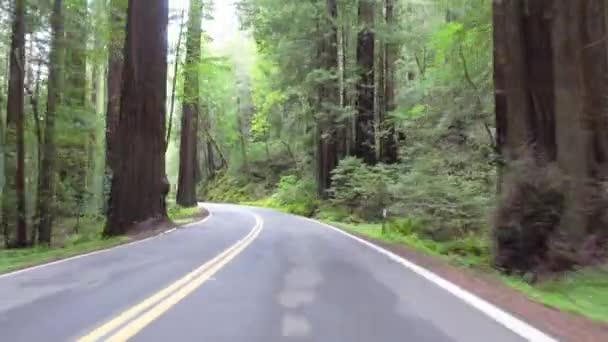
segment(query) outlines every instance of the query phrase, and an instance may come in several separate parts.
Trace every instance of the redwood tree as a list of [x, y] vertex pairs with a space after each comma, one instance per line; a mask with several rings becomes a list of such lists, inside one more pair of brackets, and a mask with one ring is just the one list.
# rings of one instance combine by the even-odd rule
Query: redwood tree
[[8, 90], [5, 153], [5, 169], [6, 181], [3, 198], [3, 220], [4, 230], [8, 232], [8, 225], [16, 224], [16, 235], [15, 246], [20, 247], [27, 245], [26, 203], [25, 196], [25, 159], [24, 136], [24, 86], [25, 64], [25, 0], [15, 0], [13, 4], [13, 22], [10, 55], [9, 84]]
[[119, 123], [115, 140], [117, 157], [115, 162], [110, 193], [107, 225], [105, 231], [106, 236], [126, 233], [134, 224], [151, 219], [166, 219], [165, 197], [168, 191], [168, 185], [165, 172], [165, 113], [167, 70], [167, 44], [168, 4], [167, 0], [130, 0], [128, 8], [122, 89], [121, 93]]
[[390, 32], [383, 47], [383, 67], [384, 83], [381, 91], [383, 91], [383, 107], [380, 112], [381, 114], [380, 121], [382, 132], [380, 139], [380, 153], [381, 161], [387, 163], [393, 163], [397, 161], [398, 157], [398, 147], [395, 135], [395, 126], [392, 120], [386, 118], [386, 116], [396, 109], [395, 90], [395, 67], [398, 51], [398, 47], [394, 40], [392, 32], [396, 23], [395, 16], [395, 0], [385, 0], [385, 20]]
[[54, 0], [51, 22], [52, 30], [51, 53], [50, 51], [47, 103], [47, 109], [45, 119], [45, 130], [42, 154], [42, 159], [39, 178], [39, 194], [37, 206], [39, 242], [43, 244], [50, 244], [53, 219], [53, 210], [52, 205], [55, 201], [55, 176], [56, 153], [55, 130], [55, 122], [57, 114], [61, 101], [61, 96], [63, 81], [64, 59], [64, 35], [63, 0]]
[[321, 107], [321, 112], [317, 120], [317, 144], [316, 149], [317, 163], [316, 167], [318, 190], [320, 196], [327, 196], [326, 192], [331, 186], [331, 171], [337, 166], [339, 158], [344, 156], [346, 147], [345, 134], [345, 125], [338, 121], [337, 111], [340, 105], [340, 89], [337, 76], [339, 59], [338, 48], [338, 31], [337, 27], [338, 9], [336, 0], [326, 0], [326, 19], [324, 24], [328, 28], [319, 45], [320, 66], [330, 73], [331, 77], [321, 82], [319, 89], [319, 95]]
[[[608, 56], [607, 52], [605, 4], [603, 0], [558, 1], [546, 0], [531, 1], [515, 0], [494, 1], [496, 114], [497, 144], [504, 166], [500, 170], [503, 195], [503, 208], [496, 226], [497, 246], [497, 262], [506, 268], [527, 269], [535, 267], [540, 263], [559, 260], [563, 263], [581, 263], [580, 253], [592, 251], [598, 242], [606, 237], [606, 231], [597, 228], [605, 226], [605, 213], [606, 199], [600, 183], [607, 178], [608, 139], [604, 133], [608, 124], [606, 116], [606, 81]], [[550, 188], [539, 188], [539, 184], [547, 184], [544, 173], [536, 173], [536, 179], [530, 179], [531, 169], [543, 170], [548, 167], [556, 168], [563, 179], [554, 179], [561, 185]], [[527, 160], [526, 169], [522, 171], [520, 160]], [[532, 222], [525, 221], [531, 214], [535, 214]], [[521, 220], [513, 227], [514, 218]]]
[[106, 124], [105, 130], [106, 152], [106, 164], [104, 182], [104, 190], [109, 190], [112, 177], [112, 170], [116, 170], [116, 147], [115, 138], [118, 127], [120, 108], [120, 98], [123, 67], [124, 60], [123, 55], [124, 40], [125, 36], [124, 27], [126, 20], [126, 0], [111, 0], [110, 7], [110, 36], [108, 50], [109, 55], [108, 68]]
[[375, 0], [360, 0], [358, 7], [358, 14], [360, 30], [357, 39], [357, 51], [356, 55], [357, 63], [360, 71], [357, 87], [357, 112], [355, 132], [355, 156], [359, 157], [369, 164], [376, 163], [375, 138], [375, 126], [374, 103], [375, 77], [374, 68], [375, 46], [374, 21], [375, 22]]
[[196, 189], [196, 185], [199, 172], [197, 144], [199, 112], [199, 76], [198, 67], [200, 62], [201, 40], [202, 0], [191, 0], [190, 5], [188, 29], [187, 37], [186, 66], [184, 69], [184, 97], [182, 106], [183, 108], [181, 124], [180, 149], [180, 158], [178, 182], [178, 189], [176, 198], [176, 202], [181, 206], [190, 207], [197, 205]]

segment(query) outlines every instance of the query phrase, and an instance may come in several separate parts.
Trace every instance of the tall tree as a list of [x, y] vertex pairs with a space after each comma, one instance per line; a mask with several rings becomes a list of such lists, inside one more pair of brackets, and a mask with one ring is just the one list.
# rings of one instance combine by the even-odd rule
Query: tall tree
[[345, 156], [344, 125], [338, 119], [337, 111], [340, 105], [340, 89], [337, 75], [339, 62], [338, 47], [338, 31], [337, 27], [338, 9], [336, 0], [327, 0], [325, 18], [323, 22], [325, 28], [320, 45], [320, 66], [329, 73], [329, 77], [321, 82], [319, 89], [319, 97], [321, 101], [321, 112], [317, 120], [317, 182], [319, 195], [326, 196], [326, 192], [331, 186], [331, 171], [337, 166], [339, 158]]
[[180, 149], [180, 157], [178, 183], [176, 202], [181, 205], [187, 207], [197, 206], [196, 187], [197, 180], [199, 174], [198, 153], [198, 133], [199, 109], [200, 105], [199, 96], [199, 72], [201, 45], [202, 5], [202, 0], [191, 0], [190, 5], [188, 29], [187, 37], [186, 64], [184, 70], [183, 110], [181, 124]]
[[375, 114], [374, 116], [375, 80], [374, 63], [375, 57], [375, 36], [374, 32], [375, 14], [375, 0], [360, 0], [358, 7], [358, 17], [360, 29], [357, 38], [357, 64], [359, 68], [359, 78], [357, 86], [357, 110], [355, 134], [355, 155], [369, 164], [376, 163], [375, 141]]
[[394, 122], [385, 116], [396, 109], [395, 90], [395, 65], [397, 57], [398, 49], [393, 33], [395, 29], [396, 22], [395, 13], [395, 0], [385, 0], [385, 20], [388, 31], [386, 40], [383, 46], [383, 84], [382, 88], [383, 94], [383, 107], [380, 112], [382, 114], [380, 118], [381, 135], [380, 140], [380, 157], [382, 162], [389, 163], [393, 163], [397, 161], [398, 157], [398, 147], [395, 135], [395, 127]]
[[10, 55], [9, 82], [7, 105], [5, 164], [5, 173], [7, 180], [3, 197], [3, 223], [7, 232], [8, 226], [14, 223], [16, 227], [16, 235], [15, 246], [20, 247], [27, 245], [27, 234], [25, 188], [24, 105], [25, 59], [25, 0], [15, 0], [13, 4], [13, 22]]
[[167, 70], [167, 44], [168, 4], [167, 0], [129, 0], [123, 74], [123, 86], [121, 94], [119, 123], [115, 143], [117, 155], [114, 167], [109, 203], [109, 211], [105, 234], [110, 235], [124, 234], [136, 223], [151, 219], [166, 219], [166, 208], [165, 197], [169, 190], [165, 170], [165, 113]]
[[52, 32], [52, 38], [49, 65], [47, 109], [45, 119], [45, 130], [42, 157], [42, 162], [40, 168], [39, 193], [37, 206], [38, 218], [38, 237], [41, 244], [51, 244], [53, 216], [53, 204], [55, 201], [55, 171], [56, 157], [55, 124], [57, 114], [61, 101], [63, 84], [64, 56], [64, 33], [63, 0], [54, 0], [51, 20]]
[[[499, 221], [497, 228], [497, 256], [505, 267], [527, 268], [538, 259], [546, 258], [547, 245], [549, 240], [566, 239], [560, 242], [577, 251], [588, 236], [597, 234], [598, 218], [588, 208], [600, 187], [598, 183], [607, 177], [608, 140], [603, 132], [608, 123], [605, 116], [607, 63], [605, 3], [601, 0], [561, 1], [540, 0], [536, 1], [507, 0], [494, 2], [495, 66], [497, 145], [505, 164], [500, 182], [510, 189], [518, 187], [514, 168], [522, 158], [531, 158], [535, 166], [556, 165], [567, 181], [560, 194], [562, 206], [558, 213], [559, 218], [548, 227], [525, 227], [543, 233], [541, 246], [530, 243], [530, 235], [525, 231], [504, 231], [509, 228]], [[522, 246], [531, 246], [530, 250], [512, 250]], [[508, 260], [514, 254], [517, 260]]]
[[127, 0], [111, 0], [110, 7], [110, 33], [108, 51], [109, 56], [108, 67], [106, 123], [105, 131], [106, 151], [106, 163], [104, 181], [104, 191], [109, 191], [111, 185], [112, 171], [117, 169], [117, 158], [115, 138], [118, 128], [120, 109], [120, 98], [124, 58], [123, 56], [125, 35], [124, 28], [126, 22], [127, 4]]

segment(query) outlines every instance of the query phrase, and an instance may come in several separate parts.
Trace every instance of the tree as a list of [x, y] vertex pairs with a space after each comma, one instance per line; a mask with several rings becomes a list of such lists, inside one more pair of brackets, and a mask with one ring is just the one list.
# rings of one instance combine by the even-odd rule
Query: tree
[[108, 66], [108, 81], [106, 119], [105, 139], [106, 141], [106, 164], [104, 181], [106, 184], [103, 189], [108, 191], [110, 187], [112, 176], [112, 170], [117, 170], [117, 157], [115, 137], [117, 133], [120, 111], [120, 98], [124, 58], [123, 56], [125, 35], [124, 28], [127, 10], [126, 5], [126, 0], [111, 0], [110, 7], [110, 32], [108, 52], [109, 57]]
[[9, 83], [7, 103], [5, 166], [5, 173], [7, 180], [3, 197], [3, 222], [6, 232], [13, 221], [16, 223], [16, 235], [15, 246], [20, 247], [27, 246], [27, 235], [25, 187], [25, 160], [24, 115], [24, 90], [25, 68], [25, 0], [14, 0], [13, 22], [10, 55]]
[[55, 127], [56, 116], [62, 101], [63, 76], [64, 64], [64, 35], [63, 0], [54, 0], [51, 20], [52, 30], [52, 38], [49, 65], [47, 111], [46, 110], [42, 162], [40, 168], [39, 193], [37, 206], [38, 218], [38, 237], [41, 244], [51, 244], [53, 217], [53, 205], [55, 202], [56, 182], [55, 175], [56, 154]]
[[168, 5], [167, 0], [129, 0], [123, 74], [123, 87], [121, 93], [119, 122], [115, 141], [117, 154], [114, 167], [109, 202], [109, 211], [105, 234], [114, 235], [126, 233], [136, 223], [151, 219], [166, 219], [165, 198], [169, 189], [165, 171], [165, 108], [167, 73], [167, 47]]
[[[564, 177], [564, 183], [558, 187], [554, 199], [558, 204], [556, 218], [542, 227], [525, 227], [527, 231], [519, 232], [501, 220], [496, 227], [498, 262], [509, 268], [533, 268], [536, 259], [547, 260], [549, 253], [573, 253], [552, 249], [551, 245], [571, 246], [571, 251], [579, 251], [582, 243], [606, 234], [597, 229], [605, 224], [593, 209], [602, 199], [601, 182], [607, 175], [606, 163], [608, 152], [608, 142], [603, 131], [607, 123], [605, 116], [607, 62], [605, 3], [600, 0], [523, 2], [519, 0], [494, 2], [496, 107], [497, 145], [505, 165], [501, 170], [503, 189], [522, 187], [517, 173], [526, 172], [517, 169], [518, 162], [526, 158], [533, 160], [526, 165], [528, 169], [555, 166]], [[529, 250], [513, 250], [522, 239], [530, 240], [533, 228], [540, 241], [538, 245], [524, 244], [533, 247]], [[542, 203], [546, 211], [555, 209], [548, 200]], [[561, 256], [571, 262], [575, 258]]]
[[344, 156], [345, 147], [344, 128], [343, 123], [339, 122], [337, 113], [340, 103], [340, 90], [337, 77], [339, 60], [338, 47], [338, 31], [337, 27], [338, 9], [336, 0], [327, 0], [325, 18], [323, 22], [324, 31], [329, 31], [322, 35], [319, 51], [320, 65], [328, 74], [327, 78], [322, 80], [319, 89], [319, 96], [321, 104], [321, 111], [317, 120], [317, 182], [319, 195], [323, 197], [327, 196], [327, 191], [331, 186], [331, 172], [337, 165], [340, 157]]
[[376, 161], [375, 142], [375, 123], [374, 106], [375, 74], [374, 70], [375, 44], [374, 26], [375, 18], [375, 0], [359, 0], [358, 17], [360, 28], [357, 38], [357, 64], [359, 68], [359, 78], [357, 86], [357, 112], [355, 134], [355, 156], [359, 157], [369, 164], [374, 164]]
[[389, 31], [387, 41], [383, 44], [382, 59], [383, 63], [382, 67], [383, 71], [383, 82], [381, 90], [383, 93], [383, 97], [380, 121], [381, 132], [380, 143], [380, 161], [387, 163], [393, 163], [397, 161], [398, 157], [398, 146], [395, 137], [395, 126], [393, 120], [385, 118], [386, 116], [396, 109], [395, 88], [395, 66], [398, 50], [398, 45], [394, 42], [393, 31], [396, 25], [395, 14], [395, 0], [384, 0], [385, 8], [385, 21]]
[[180, 158], [178, 184], [178, 189], [176, 198], [176, 202], [181, 205], [187, 207], [192, 207], [197, 205], [196, 189], [196, 184], [199, 180], [199, 170], [197, 140], [198, 134], [199, 109], [200, 105], [199, 96], [199, 73], [201, 42], [202, 0], [191, 0], [189, 16], [189, 24], [187, 37], [186, 66], [184, 69], [184, 94], [180, 144]]

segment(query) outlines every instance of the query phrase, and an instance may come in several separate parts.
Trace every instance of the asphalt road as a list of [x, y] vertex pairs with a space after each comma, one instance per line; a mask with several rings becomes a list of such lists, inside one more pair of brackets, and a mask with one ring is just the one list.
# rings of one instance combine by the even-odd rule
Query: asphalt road
[[[312, 221], [268, 210], [226, 205], [207, 205], [213, 215], [204, 222], [131, 245], [6, 276], [0, 276], [0, 341], [78, 341], [97, 340], [122, 341], [128, 338], [133, 341], [257, 341], [262, 342], [285, 341], [354, 342], [428, 341], [497, 342], [525, 341], [526, 339], [438, 285], [373, 249], [338, 232]], [[213, 259], [224, 252], [225, 259]]]

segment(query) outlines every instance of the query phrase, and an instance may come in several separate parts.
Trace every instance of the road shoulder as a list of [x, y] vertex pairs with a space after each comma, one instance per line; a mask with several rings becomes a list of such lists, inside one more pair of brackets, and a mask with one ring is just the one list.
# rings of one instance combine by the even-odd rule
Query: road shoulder
[[66, 247], [38, 248], [19, 250], [0, 250], [0, 253], [4, 253], [6, 258], [0, 262], [0, 278], [26, 271], [29, 269], [38, 268], [72, 259], [100, 253], [119, 247], [123, 247], [127, 245], [140, 242], [164, 234], [170, 233], [177, 229], [186, 228], [196, 223], [202, 222], [210, 217], [210, 213], [204, 206], [199, 206], [199, 211], [194, 214], [174, 220], [151, 221], [143, 223], [129, 235], [115, 238], [90, 241]]
[[445, 261], [438, 258], [415, 251], [403, 245], [381, 241], [347, 229], [338, 225], [331, 225], [368, 242], [383, 248], [432, 272], [454, 284], [466, 290], [540, 329], [558, 338], [568, 341], [604, 341], [608, 335], [608, 325], [597, 322], [565, 312], [554, 309], [533, 301], [521, 293], [507, 286], [500, 281], [486, 274], [450, 265]]

